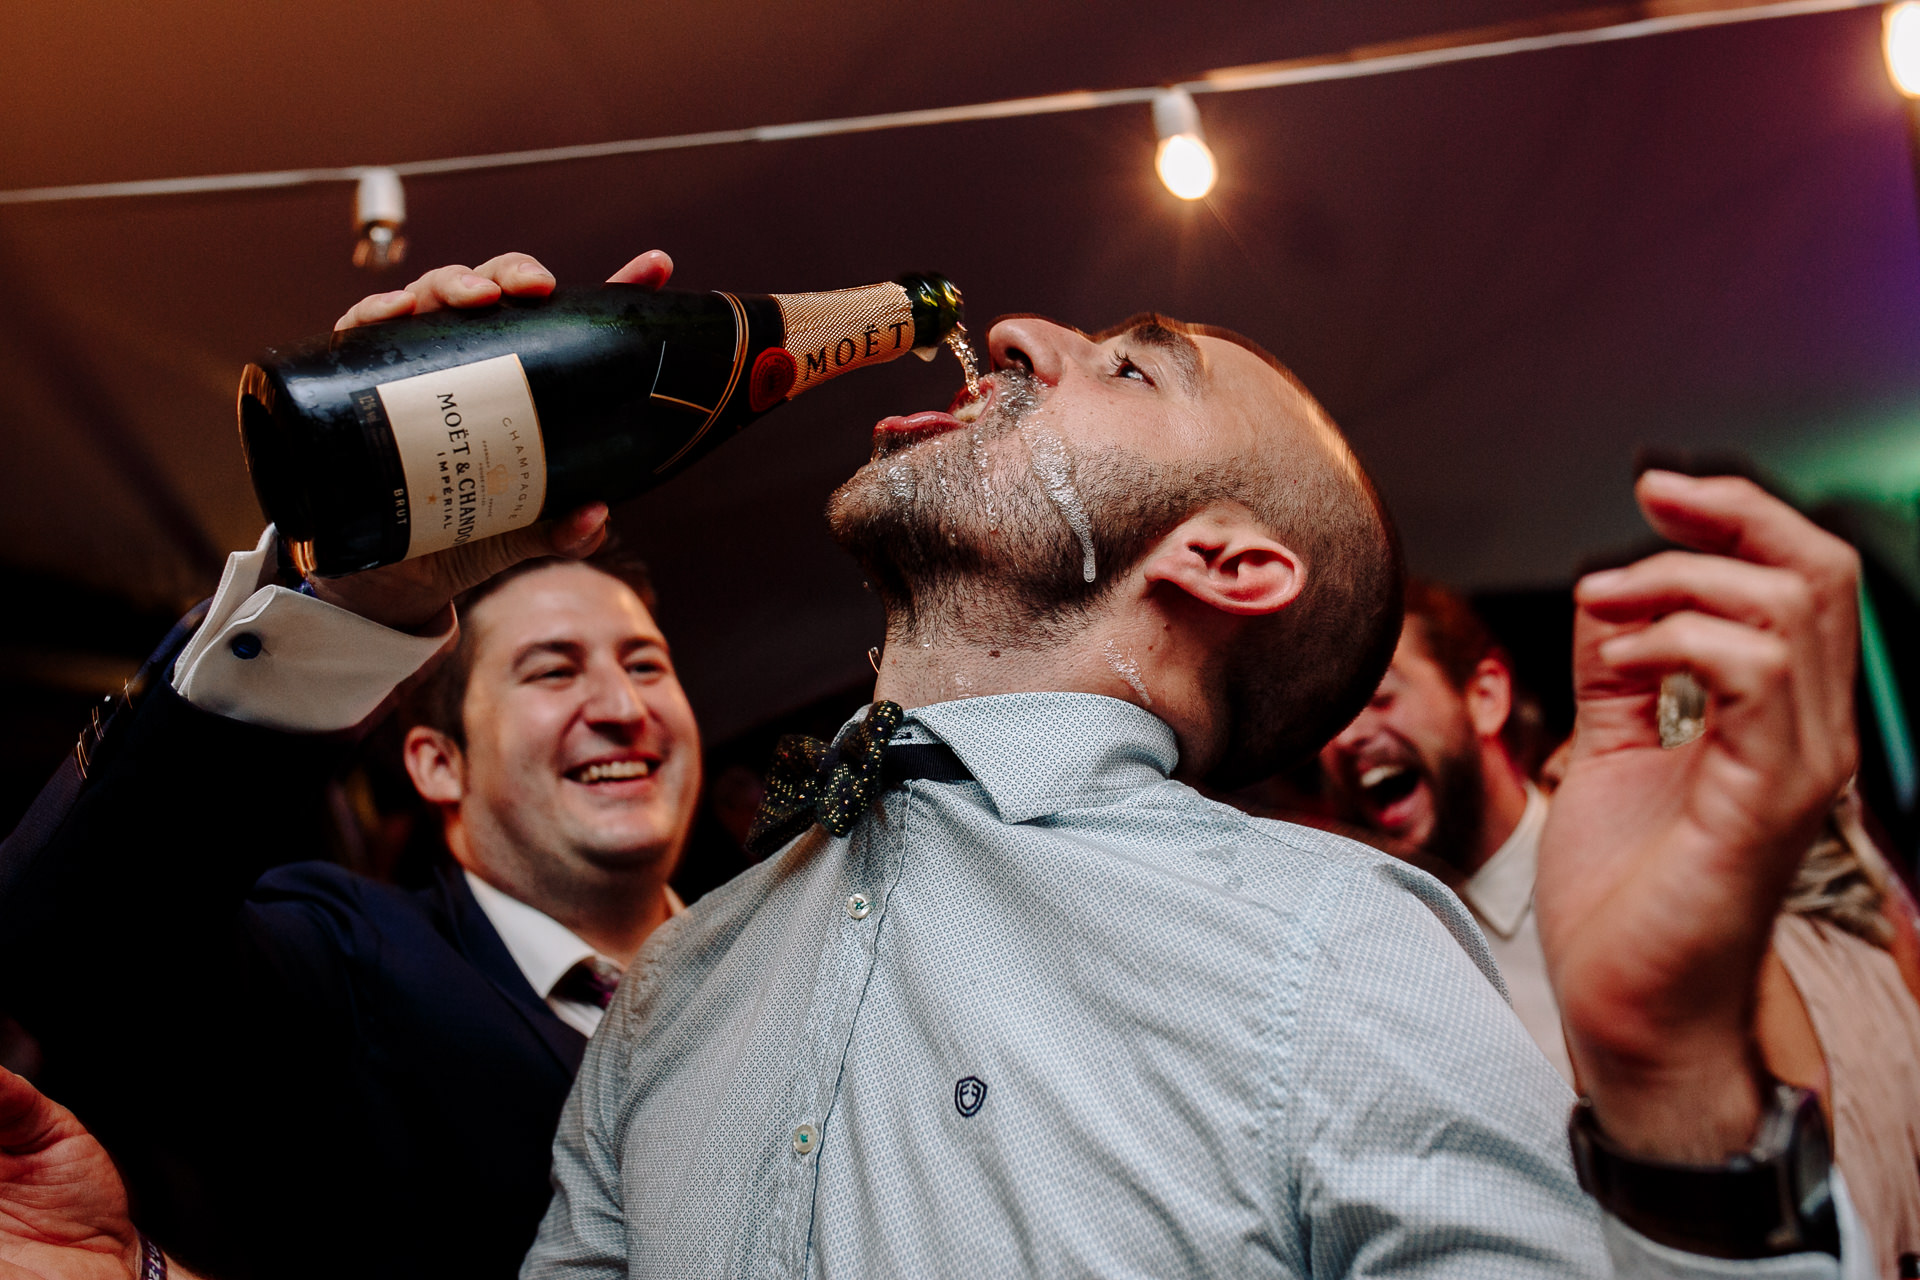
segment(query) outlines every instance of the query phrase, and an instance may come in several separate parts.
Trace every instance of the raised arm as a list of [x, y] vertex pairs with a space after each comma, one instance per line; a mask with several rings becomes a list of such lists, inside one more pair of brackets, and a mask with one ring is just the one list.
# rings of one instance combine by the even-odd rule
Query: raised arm
[[[0, 846], [0, 1004], [42, 1038], [70, 1100], [114, 1152], [135, 1188], [172, 1187], [173, 1170], [140, 1164], [141, 1150], [197, 1149], [249, 1120], [229, 1099], [239, 1088], [264, 1088], [254, 1067], [267, 1023], [286, 1024], [308, 1044], [350, 1047], [353, 1038], [338, 1033], [351, 1007], [341, 955], [364, 939], [351, 902], [363, 883], [345, 875], [324, 877], [323, 893], [256, 893], [260, 875], [277, 864], [326, 857], [324, 787], [339, 746], [329, 735], [363, 721], [454, 633], [452, 596], [508, 564], [537, 554], [587, 554], [602, 538], [603, 506], [481, 546], [299, 591], [278, 574], [273, 536], [233, 558], [206, 621], [178, 654], [163, 657], [147, 690], [88, 751], [84, 772], [69, 761], [20, 831]], [[429, 272], [407, 290], [366, 300], [344, 318], [356, 322], [441, 305], [480, 305], [508, 292], [546, 292], [553, 279], [523, 255], [506, 255], [479, 268]], [[662, 254], [637, 258], [618, 278], [658, 284], [670, 268]], [[250, 1176], [236, 1161], [208, 1159], [204, 1165]], [[318, 1057], [297, 1067], [319, 1073]]]
[[[1541, 931], [1574, 1063], [1598, 1129], [1633, 1159], [1712, 1167], [1750, 1150], [1772, 1095], [1755, 1049], [1752, 1020], [1758, 971], [1783, 894], [1820, 821], [1856, 766], [1852, 694], [1857, 637], [1857, 558], [1850, 548], [1745, 480], [1648, 472], [1636, 490], [1648, 520], [1682, 548], [1580, 582], [1573, 663], [1578, 715], [1571, 759], [1543, 836], [1536, 897]], [[1689, 672], [1709, 693], [1704, 735], [1685, 745], [1663, 749], [1655, 715], [1661, 680], [1675, 672]]]

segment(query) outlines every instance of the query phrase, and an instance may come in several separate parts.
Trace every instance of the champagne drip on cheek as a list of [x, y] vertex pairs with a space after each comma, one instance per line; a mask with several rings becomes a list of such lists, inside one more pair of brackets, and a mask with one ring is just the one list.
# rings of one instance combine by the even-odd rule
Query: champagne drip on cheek
[[1040, 427], [1029, 427], [1022, 430], [1028, 442], [1032, 468], [1047, 494], [1080, 543], [1083, 554], [1083, 580], [1091, 584], [1096, 578], [1095, 546], [1091, 522], [1079, 493], [1072, 480], [1071, 467], [1066, 444], [1057, 434]]

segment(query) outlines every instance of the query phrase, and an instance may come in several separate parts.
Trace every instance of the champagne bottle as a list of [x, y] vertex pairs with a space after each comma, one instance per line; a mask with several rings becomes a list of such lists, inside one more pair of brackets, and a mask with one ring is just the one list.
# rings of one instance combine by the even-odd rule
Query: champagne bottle
[[824, 293], [760, 295], [642, 289], [631, 285], [557, 291], [543, 299], [505, 298], [489, 308], [443, 311], [350, 329], [266, 354], [243, 371], [238, 403], [241, 436], [256, 494], [303, 572], [329, 576], [355, 572], [495, 535], [594, 501], [618, 501], [658, 484], [764, 413], [840, 373], [913, 351], [929, 359], [962, 318], [960, 293], [939, 275], [913, 274], [890, 283]]

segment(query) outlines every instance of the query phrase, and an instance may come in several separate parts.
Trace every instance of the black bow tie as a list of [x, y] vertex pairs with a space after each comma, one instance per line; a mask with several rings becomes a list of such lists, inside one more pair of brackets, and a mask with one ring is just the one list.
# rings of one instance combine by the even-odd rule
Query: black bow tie
[[756, 857], [765, 858], [817, 822], [834, 836], [846, 836], [884, 789], [912, 780], [965, 781], [973, 776], [946, 745], [938, 743], [889, 743], [905, 715], [898, 703], [876, 702], [862, 722], [849, 730], [836, 749], [807, 735], [787, 735], [777, 743], [765, 797], [746, 839], [747, 850]]

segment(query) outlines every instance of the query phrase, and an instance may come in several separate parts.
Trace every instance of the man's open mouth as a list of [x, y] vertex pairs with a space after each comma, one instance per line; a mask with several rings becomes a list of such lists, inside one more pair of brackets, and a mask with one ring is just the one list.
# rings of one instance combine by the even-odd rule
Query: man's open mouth
[[961, 423], [970, 424], [982, 416], [993, 396], [993, 383], [988, 379], [982, 379], [980, 394], [972, 394], [965, 385], [959, 389], [946, 411]]
[[1359, 790], [1366, 803], [1376, 811], [1383, 811], [1410, 795], [1420, 785], [1421, 777], [1417, 770], [1407, 765], [1398, 763], [1379, 763], [1362, 771], [1357, 780]]
[[658, 768], [660, 761], [648, 759], [619, 759], [598, 761], [580, 765], [566, 771], [564, 776], [573, 781], [586, 784], [620, 781], [650, 777]]
[[880, 454], [885, 455], [971, 425], [984, 413], [992, 397], [990, 384], [981, 396], [970, 396], [963, 386], [946, 411], [929, 410], [907, 415], [893, 415], [879, 421], [874, 428], [874, 441]]

